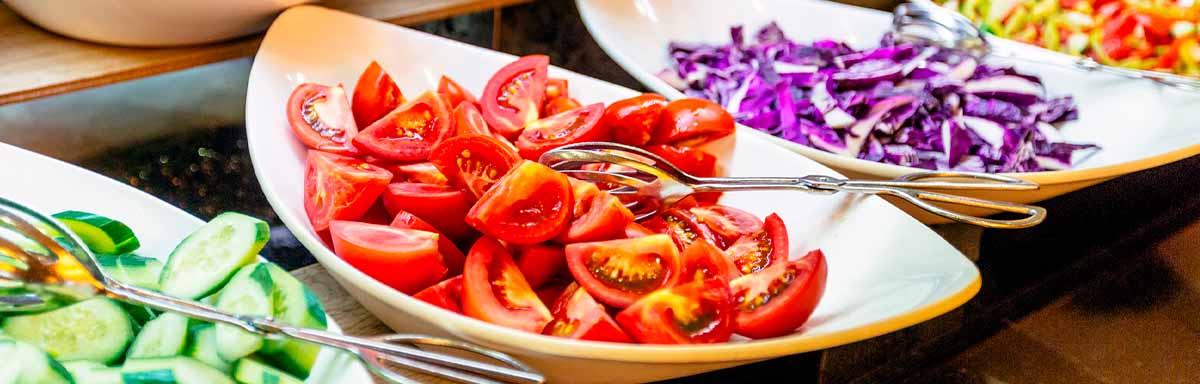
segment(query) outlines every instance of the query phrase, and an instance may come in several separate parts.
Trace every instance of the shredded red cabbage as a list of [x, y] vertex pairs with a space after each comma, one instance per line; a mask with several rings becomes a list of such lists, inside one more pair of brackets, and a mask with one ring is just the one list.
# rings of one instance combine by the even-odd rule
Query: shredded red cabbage
[[1100, 149], [1097, 145], [1064, 143], [1055, 125], [1078, 118], [1072, 97], [1048, 98], [1038, 77], [1017, 73], [1013, 68], [986, 65], [965, 54], [937, 47], [896, 42], [886, 35], [877, 49], [857, 51], [837, 41], [821, 40], [807, 45], [788, 40], [773, 22], [759, 30], [753, 43], [744, 40], [741, 25], [731, 28], [732, 42], [723, 46], [674, 42], [668, 47], [673, 68], [665, 70], [658, 76], [690, 97], [706, 98], [725, 106], [740, 123], [788, 140], [842, 155], [899, 165], [930, 169], [988, 172], [1029, 172], [1070, 168], [1072, 160]]

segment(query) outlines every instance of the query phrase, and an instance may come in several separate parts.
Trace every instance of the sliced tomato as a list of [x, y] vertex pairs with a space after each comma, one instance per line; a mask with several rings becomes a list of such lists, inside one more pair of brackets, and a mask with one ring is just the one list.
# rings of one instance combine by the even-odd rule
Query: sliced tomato
[[361, 217], [351, 220], [355, 221], [373, 224], [387, 225], [392, 221], [393, 217], [386, 209], [382, 202], [382, 199], [377, 199], [366, 212]]
[[601, 123], [609, 128], [616, 142], [636, 146], [642, 146], [649, 142], [657, 126], [658, 120], [664, 108], [667, 104], [666, 98], [660, 95], [647, 93], [634, 97], [617, 101], [610, 104], [606, 109]]
[[414, 295], [415, 298], [462, 315], [463, 312], [461, 307], [462, 297], [463, 276], [459, 275], [424, 289]]
[[386, 170], [354, 158], [309, 149], [307, 156], [304, 186], [304, 204], [306, 213], [315, 231], [322, 231], [328, 228], [331, 220], [357, 220], [370, 209], [392, 178], [392, 174]]
[[736, 208], [714, 204], [694, 207], [688, 209], [697, 222], [705, 226], [722, 239], [727, 244], [732, 244], [741, 237], [761, 230], [763, 226], [763, 221], [753, 214]]
[[560, 296], [561, 297], [567, 287], [574, 283], [557, 282], [554, 284], [547, 284], [540, 288], [536, 289], [535, 293], [544, 304], [548, 307], [553, 306]]
[[360, 76], [354, 88], [351, 105], [354, 119], [359, 125], [366, 127], [404, 103], [404, 96], [399, 88], [390, 76], [376, 61], [372, 61]]
[[563, 292], [550, 309], [554, 318], [545, 328], [543, 333], [548, 335], [583, 340], [618, 342], [633, 342], [606, 311], [604, 307], [594, 300], [585, 289], [580, 289], [578, 284], [571, 284]]
[[287, 120], [295, 136], [309, 148], [339, 154], [353, 154], [357, 151], [351, 144], [352, 139], [357, 135], [358, 131], [346, 92], [340, 85], [332, 87], [311, 83], [304, 83], [295, 88], [288, 99], [287, 110]]
[[668, 144], [685, 147], [703, 144], [732, 134], [736, 126], [733, 117], [719, 105], [707, 100], [691, 98], [674, 100], [665, 106], [659, 119], [650, 144]]
[[568, 82], [566, 79], [556, 78], [548, 78], [547, 81], [544, 92], [545, 96], [545, 100], [552, 100], [559, 97], [569, 97]]
[[678, 252], [668, 236], [658, 234], [645, 237], [573, 244], [567, 245], [566, 250], [568, 268], [578, 283], [586, 289], [598, 300], [608, 305], [620, 308], [627, 307], [639, 298], [658, 289], [673, 286], [680, 279], [681, 264]]
[[684, 172], [699, 177], [713, 177], [717, 176], [717, 160], [715, 156], [702, 150], [691, 147], [680, 147], [669, 145], [653, 145], [645, 148], [647, 150], [659, 156]]
[[334, 220], [329, 226], [335, 253], [348, 263], [366, 274], [395, 289], [408, 294], [413, 294], [438, 282], [447, 272], [437, 248], [438, 234], [430, 232], [392, 228], [388, 226], [348, 221]]
[[393, 183], [388, 185], [383, 195], [384, 205], [393, 217], [403, 210], [409, 212], [437, 228], [442, 233], [456, 240], [463, 240], [472, 236], [475, 232], [465, 224], [463, 217], [473, 204], [473, 200], [468, 192], [463, 189], [442, 185], [415, 183]]
[[721, 279], [725, 281], [730, 281], [741, 276], [732, 261], [728, 259], [720, 249], [708, 241], [695, 241], [687, 248], [683, 250], [681, 255], [683, 267], [681, 275], [682, 281], [714, 279]]
[[445, 185], [449, 184], [447, 177], [439, 171], [435, 165], [430, 162], [417, 162], [419, 163], [393, 164], [382, 166], [386, 169], [393, 173], [393, 182], [406, 182]]
[[766, 338], [789, 334], [804, 324], [811, 315], [823, 295], [827, 276], [827, 268], [824, 255], [820, 250], [816, 250], [795, 261], [777, 264], [758, 272], [735, 279], [730, 284], [737, 310], [736, 325], [736, 333], [753, 338]]
[[447, 108], [451, 109], [455, 108], [463, 102], [466, 102], [473, 105], [478, 103], [476, 97], [449, 77], [443, 75], [439, 81], [437, 92], [446, 103]]
[[550, 116], [582, 107], [582, 104], [573, 98], [567, 97], [557, 97], [546, 101], [542, 111], [542, 116]]
[[624, 234], [626, 238], [635, 238], [649, 236], [657, 233], [646, 227], [636, 222], [631, 222], [626, 225], [624, 230]]
[[665, 211], [660, 215], [665, 223], [665, 233], [669, 234], [679, 249], [686, 249], [693, 243], [697, 241], [705, 240], [719, 246], [723, 246], [723, 242], [712, 233], [709, 228], [698, 223], [697, 219], [685, 208], [680, 207], [678, 205]]
[[469, 251], [464, 271], [463, 310], [466, 315], [498, 325], [538, 333], [554, 318], [543, 303], [533, 291], [511, 258], [506, 248], [494, 239], [485, 236], [479, 239]]
[[543, 118], [527, 125], [517, 140], [516, 145], [522, 157], [536, 162], [539, 156], [546, 151], [565, 145], [579, 142], [592, 141], [605, 141], [608, 136], [607, 130], [597, 124], [603, 114], [603, 104], [597, 103]]
[[569, 227], [556, 240], [564, 244], [615, 239], [622, 237], [628, 224], [633, 222], [634, 215], [620, 200], [606, 192], [600, 190], [595, 184], [571, 178], [570, 181], [574, 195], [573, 219]]
[[391, 227], [403, 229], [410, 229], [431, 232], [441, 235], [438, 240], [438, 251], [441, 255], [444, 263], [447, 267], [450, 275], [455, 275], [461, 273], [465, 259], [465, 255], [461, 251], [454, 243], [451, 238], [442, 234], [437, 228], [413, 214], [407, 211], [402, 210], [395, 214], [390, 224]]
[[450, 135], [450, 117], [440, 98], [429, 91], [419, 97], [395, 109], [366, 128], [353, 138], [353, 142], [356, 147], [365, 152], [374, 156], [395, 161], [421, 161], [427, 158], [433, 145]]
[[538, 163], [526, 161], [519, 164], [487, 191], [467, 213], [466, 221], [481, 232], [510, 244], [523, 245], [539, 243], [554, 238], [566, 228], [572, 215], [572, 191], [566, 176]]
[[778, 215], [774, 213], [766, 217], [762, 230], [743, 236], [725, 250], [726, 256], [730, 258], [736, 266], [739, 272], [743, 274], [748, 274], [760, 271], [772, 265], [786, 262], [788, 258], [788, 237], [786, 228]]
[[509, 138], [516, 137], [525, 125], [537, 120], [542, 106], [545, 100], [545, 91], [549, 58], [544, 55], [529, 55], [521, 58], [503, 67], [493, 75], [484, 88], [480, 102], [483, 116], [491, 128]]
[[565, 254], [563, 248], [559, 246], [543, 244], [522, 247], [516, 261], [517, 266], [531, 287], [538, 288], [565, 271]]
[[519, 156], [496, 138], [489, 135], [470, 134], [451, 138], [436, 145], [430, 155], [430, 160], [453, 184], [465, 187], [476, 197], [481, 196], [520, 161]]
[[460, 103], [453, 112], [455, 131], [455, 136], [459, 136], [472, 134], [489, 135], [493, 135], [482, 115], [474, 104], [468, 103]]
[[658, 344], [675, 344], [716, 343], [728, 341], [732, 334], [736, 312], [733, 306], [730, 290], [726, 282], [718, 279], [695, 281], [656, 291], [643, 297], [617, 314], [616, 320], [633, 339], [641, 343]]

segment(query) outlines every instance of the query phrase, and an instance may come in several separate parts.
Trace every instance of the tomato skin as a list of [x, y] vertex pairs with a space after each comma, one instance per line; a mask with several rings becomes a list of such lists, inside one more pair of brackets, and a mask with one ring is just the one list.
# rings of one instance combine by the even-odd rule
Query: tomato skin
[[[772, 266], [762, 271], [733, 280], [730, 284], [737, 304], [736, 333], [753, 338], [767, 338], [789, 334], [804, 324], [811, 315], [823, 296], [827, 275], [827, 266], [823, 253], [819, 250], [813, 250], [798, 260]], [[747, 311], [747, 304], [755, 295], [765, 289], [770, 289], [770, 284], [779, 280], [785, 273], [793, 274], [790, 283], [764, 305]]]
[[442, 308], [457, 313], [462, 314], [461, 302], [463, 281], [463, 276], [459, 275], [424, 289], [413, 295], [413, 297]]
[[594, 184], [584, 181], [570, 180], [574, 190], [575, 202], [573, 209], [573, 219], [566, 231], [562, 232], [555, 241], [565, 244], [616, 239], [622, 237], [628, 224], [634, 222], [634, 214], [616, 197], [604, 191], [600, 191]]
[[398, 229], [381, 225], [335, 220], [329, 226], [335, 253], [346, 262], [375, 279], [391, 287], [407, 294], [413, 294], [438, 282], [446, 273], [447, 269], [443, 263], [437, 247], [438, 235], [432, 232]]
[[566, 176], [539, 163], [524, 161], [511, 170], [485, 193], [479, 199], [466, 215], [466, 222], [481, 232], [510, 244], [521, 245], [535, 244], [554, 238], [568, 226], [572, 213], [572, 190]]
[[466, 190], [441, 185], [414, 183], [393, 183], [388, 185], [383, 195], [383, 202], [390, 214], [396, 215], [401, 211], [409, 212], [432, 225], [442, 233], [456, 240], [466, 239], [474, 235], [474, 231], [463, 222], [463, 217], [474, 201]]
[[362, 151], [377, 157], [390, 160], [405, 162], [426, 160], [433, 145], [439, 142], [450, 135], [450, 116], [441, 99], [431, 92], [425, 92], [419, 97], [397, 108], [370, 125], [354, 137], [353, 144]]
[[606, 129], [598, 124], [603, 112], [603, 103], [597, 103], [543, 118], [525, 126], [516, 143], [519, 153], [523, 158], [533, 161], [537, 161], [541, 154], [549, 150], [565, 145], [579, 142], [592, 141], [605, 141], [609, 135]]
[[672, 208], [668, 209], [660, 215], [665, 221], [665, 230], [680, 249], [686, 249], [694, 242], [703, 240], [708, 241], [720, 247], [724, 244], [711, 231], [707, 226], [699, 224], [695, 217], [687, 210], [677, 204]]
[[764, 224], [762, 220], [753, 214], [739, 209], [722, 205], [715, 204], [711, 205], [693, 207], [688, 209], [697, 222], [709, 228], [713, 233], [723, 239], [726, 244], [732, 244], [741, 237], [761, 230]]
[[[616, 321], [637, 342], [650, 344], [679, 344], [716, 343], [728, 341], [732, 334], [736, 314], [728, 285], [724, 281], [717, 279], [695, 281], [656, 291], [642, 298], [617, 314]], [[704, 330], [697, 334], [691, 334], [680, 325], [680, 314], [691, 317], [697, 321], [710, 320], [705, 323], [692, 326]], [[699, 308], [701, 313], [693, 313], [687, 308]]]
[[561, 97], [569, 97], [568, 84], [568, 80], [557, 78], [548, 78], [546, 84], [544, 93], [545, 97], [545, 100], [552, 100]]
[[610, 104], [606, 109], [601, 123], [609, 128], [616, 142], [636, 146], [642, 146], [649, 142], [656, 128], [660, 116], [667, 103], [665, 97], [657, 94], [646, 93], [638, 96], [617, 101]]
[[556, 276], [565, 271], [565, 255], [563, 247], [541, 244], [522, 247], [516, 260], [516, 264], [531, 287], [539, 288]]
[[424, 183], [428, 184], [449, 185], [448, 178], [438, 170], [435, 165], [430, 162], [418, 162], [420, 163], [392, 164], [381, 166], [394, 174], [393, 181], [398, 182]]
[[700, 145], [732, 134], [735, 128], [735, 123], [733, 117], [719, 105], [708, 100], [690, 98], [672, 101], [665, 106], [659, 119], [651, 140], [649, 144], [670, 144], [684, 147]]
[[372, 207], [391, 179], [393, 174], [382, 168], [371, 165], [354, 158], [309, 149], [307, 154], [304, 184], [304, 201], [305, 211], [314, 230], [318, 232], [326, 230], [332, 220], [355, 220], [360, 218]]
[[571, 284], [562, 293], [552, 306], [551, 311], [554, 316], [554, 320], [547, 324], [542, 333], [549, 335], [582, 340], [617, 342], [623, 342], [627, 343], [632, 341], [606, 311], [604, 307], [595, 301], [587, 292], [576, 284]]
[[681, 255], [683, 266], [681, 277], [681, 281], [687, 281], [713, 279], [720, 279], [727, 282], [741, 276], [736, 267], [730, 259], [726, 258], [723, 252], [709, 241], [696, 241], [682, 251]]
[[465, 102], [473, 105], [478, 103], [476, 97], [456, 82], [448, 77], [443, 75], [440, 79], [437, 89], [437, 93], [446, 103], [446, 107], [452, 109], [457, 107], [460, 103]]
[[629, 222], [624, 229], [624, 234], [625, 238], [635, 238], [649, 236], [657, 233], [642, 225], [636, 222]]
[[[545, 91], [549, 58], [544, 55], [529, 55], [521, 58], [503, 67], [495, 73], [486, 85], [480, 99], [481, 111], [488, 124], [492, 129], [509, 138], [516, 137], [525, 125], [537, 120], [542, 106], [545, 100]], [[503, 96], [505, 100], [499, 100]]]
[[465, 256], [455, 244], [451, 238], [442, 234], [437, 228], [413, 214], [409, 212], [401, 210], [395, 215], [390, 224], [392, 228], [420, 230], [435, 233], [440, 235], [438, 242], [438, 251], [441, 255], [444, 263], [447, 266], [449, 275], [455, 275], [461, 273], [465, 260]]
[[[295, 88], [288, 99], [286, 114], [289, 125], [297, 138], [309, 148], [327, 152], [348, 155], [356, 154], [358, 150], [350, 143], [359, 132], [346, 94], [341, 85], [332, 87], [311, 83], [303, 83]], [[316, 121], [310, 121], [315, 117]], [[318, 127], [314, 128], [315, 123]]]
[[496, 138], [489, 135], [472, 134], [450, 138], [436, 145], [430, 154], [430, 160], [453, 184], [467, 188], [473, 196], [480, 197], [520, 161], [519, 156]]
[[355, 121], [363, 127], [368, 126], [399, 106], [404, 103], [404, 96], [399, 88], [390, 76], [374, 59], [359, 77], [355, 86], [352, 97], [352, 110]]
[[[789, 249], [787, 230], [781, 218], [776, 214], [772, 213], [764, 221], [763, 229], [754, 233], [743, 236], [725, 250], [726, 254], [733, 262], [739, 271], [744, 275], [759, 271], [773, 265], [787, 262]], [[766, 246], [770, 249], [769, 254], [764, 255], [758, 250]]]
[[557, 97], [552, 99], [548, 99], [543, 107], [542, 114], [544, 116], [550, 116], [582, 107], [582, 104], [578, 101], [569, 97]]
[[[682, 267], [678, 252], [668, 236], [657, 234], [645, 237], [572, 244], [566, 246], [567, 266], [575, 280], [598, 301], [617, 308], [627, 307], [645, 295], [655, 290], [673, 286], [679, 281]], [[642, 277], [641, 281], [630, 282], [625, 276]]]
[[464, 269], [463, 310], [466, 315], [495, 324], [531, 332], [539, 333], [553, 317], [547, 308], [532, 290], [509, 255], [508, 250], [494, 239], [485, 236], [479, 239], [469, 251]]
[[647, 150], [659, 156], [684, 172], [699, 177], [713, 177], [717, 176], [717, 157], [702, 150], [690, 147], [679, 147], [668, 145], [654, 145], [644, 148]]

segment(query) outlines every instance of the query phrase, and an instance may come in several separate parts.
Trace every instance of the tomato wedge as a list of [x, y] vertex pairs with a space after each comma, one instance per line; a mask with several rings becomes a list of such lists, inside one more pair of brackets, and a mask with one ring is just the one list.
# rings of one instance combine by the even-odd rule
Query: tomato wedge
[[463, 310], [466, 315], [502, 326], [538, 333], [554, 318], [543, 303], [532, 290], [511, 258], [506, 248], [494, 239], [485, 236], [479, 239], [469, 251], [464, 271], [463, 302]]
[[670, 235], [675, 244], [681, 249], [687, 249], [693, 242], [705, 240], [719, 246], [723, 244], [706, 226], [699, 224], [694, 216], [688, 211], [677, 204], [675, 208], [671, 208], [663, 212], [660, 216], [665, 222], [665, 232]]
[[391, 287], [407, 294], [412, 294], [438, 282], [447, 272], [437, 248], [438, 235], [431, 232], [393, 228], [388, 226], [348, 221], [335, 220], [329, 225], [335, 253], [346, 262], [375, 279]]
[[650, 144], [669, 144], [686, 147], [699, 145], [732, 134], [735, 128], [735, 123], [733, 117], [719, 105], [707, 100], [692, 98], [674, 100], [664, 107], [651, 140]]
[[607, 139], [608, 135], [607, 131], [597, 124], [603, 113], [603, 103], [597, 103], [540, 119], [525, 126], [516, 143], [517, 148], [522, 157], [536, 162], [541, 154], [551, 149], [568, 144], [587, 141], [602, 141]]
[[546, 84], [544, 93], [545, 95], [545, 100], [552, 100], [559, 97], [569, 97], [568, 82], [566, 79], [556, 78], [548, 78]]
[[525, 161], [514, 168], [483, 195], [467, 214], [465, 221], [483, 233], [510, 244], [523, 245], [539, 243], [553, 238], [565, 229], [571, 217], [572, 191], [566, 176], [538, 163]]
[[667, 104], [666, 98], [660, 95], [647, 93], [634, 97], [613, 102], [606, 108], [601, 124], [607, 126], [616, 142], [636, 146], [642, 146], [649, 142], [656, 128], [658, 120], [664, 108]]
[[569, 285], [570, 284], [557, 283], [559, 284], [547, 284], [546, 286], [536, 289], [535, 293], [539, 298], [547, 307], [551, 307], [558, 299]]
[[443, 99], [446, 103], [447, 108], [456, 108], [460, 103], [465, 102], [473, 105], [478, 103], [476, 97], [449, 77], [443, 75], [439, 81], [437, 92]]
[[683, 284], [650, 293], [616, 315], [616, 320], [633, 339], [641, 343], [668, 344], [718, 343], [728, 341], [732, 334], [736, 313], [732, 302], [730, 289], [724, 280], [712, 279]]
[[544, 55], [529, 55], [521, 58], [503, 67], [495, 73], [485, 86], [480, 102], [483, 116], [491, 128], [509, 138], [516, 137], [525, 125], [538, 119], [540, 110], [545, 100], [545, 91], [549, 58]]
[[353, 138], [353, 143], [359, 149], [374, 156], [395, 161], [421, 161], [427, 158], [433, 145], [451, 134], [449, 127], [450, 121], [449, 115], [440, 98], [430, 92], [426, 92], [419, 97], [397, 108], [373, 123]]
[[564, 244], [614, 239], [622, 237], [628, 224], [633, 223], [634, 215], [620, 200], [606, 192], [600, 190], [595, 184], [577, 179], [569, 178], [573, 191], [574, 200], [573, 213], [573, 220], [567, 229], [556, 240]]
[[567, 97], [557, 97], [546, 101], [542, 111], [542, 116], [549, 116], [568, 111], [582, 107], [582, 104], [573, 98]]
[[376, 61], [372, 61], [360, 76], [354, 88], [351, 105], [354, 118], [359, 125], [366, 127], [404, 103], [404, 97], [401, 91], [390, 76]]
[[564, 271], [565, 267], [565, 256], [563, 248], [559, 246], [541, 244], [522, 247], [516, 260], [516, 264], [531, 287], [539, 288]]
[[606, 311], [604, 307], [595, 301], [587, 292], [576, 284], [571, 284], [563, 292], [553, 305], [551, 311], [554, 318], [545, 328], [543, 333], [548, 335], [583, 340], [618, 342], [628, 342], [632, 341]]
[[717, 279], [729, 281], [741, 276], [732, 261], [728, 259], [720, 249], [708, 241], [695, 241], [687, 248], [683, 250], [681, 255], [683, 267], [681, 275], [682, 281]]
[[699, 177], [713, 177], [717, 176], [717, 157], [702, 150], [690, 147], [679, 147], [668, 145], [653, 145], [645, 148], [647, 150], [659, 156], [684, 172]]
[[657, 233], [650, 229], [636, 222], [629, 222], [624, 229], [624, 234], [625, 238], [635, 238], [649, 236]]
[[681, 264], [678, 252], [668, 236], [658, 234], [645, 237], [573, 244], [567, 245], [566, 250], [568, 268], [578, 283], [600, 302], [619, 308], [627, 307], [639, 298], [658, 289], [675, 285], [680, 277]]
[[309, 149], [307, 154], [304, 184], [304, 203], [305, 211], [314, 230], [319, 232], [327, 229], [331, 220], [357, 220], [370, 209], [392, 178], [392, 174], [386, 170], [354, 158]]
[[435, 233], [440, 235], [437, 243], [438, 251], [441, 255], [444, 263], [447, 267], [450, 275], [455, 275], [461, 273], [465, 259], [465, 255], [461, 251], [454, 243], [450, 237], [444, 235], [432, 225], [413, 214], [409, 212], [401, 210], [395, 215], [390, 224], [391, 227], [403, 229], [410, 229], [430, 232]]
[[472, 134], [489, 135], [493, 135], [482, 115], [474, 104], [468, 103], [461, 103], [455, 107], [453, 113], [455, 132], [455, 136], [459, 136]]
[[311, 83], [304, 83], [295, 88], [288, 99], [287, 110], [287, 120], [294, 134], [303, 144], [312, 149], [341, 154], [353, 154], [357, 151], [351, 144], [352, 139], [357, 135], [358, 131], [346, 92], [340, 85], [332, 87]]
[[787, 262], [789, 249], [788, 238], [786, 227], [778, 215], [773, 213], [766, 218], [762, 230], [743, 236], [725, 250], [726, 256], [732, 260], [740, 273], [748, 274], [760, 271], [772, 265]]
[[463, 276], [459, 275], [424, 289], [412, 296], [426, 302], [450, 311], [461, 314], [463, 313], [461, 306], [462, 288]]
[[393, 182], [407, 182], [446, 185], [448, 184], [448, 178], [438, 170], [435, 165], [430, 162], [418, 162], [420, 163], [392, 164], [382, 167], [393, 173]]
[[409, 212], [432, 225], [442, 233], [456, 240], [462, 240], [471, 237], [474, 233], [472, 229], [463, 222], [463, 217], [473, 204], [473, 200], [466, 190], [443, 185], [415, 183], [393, 183], [388, 185], [383, 195], [384, 205], [393, 216], [402, 211]]
[[716, 235], [723, 239], [726, 244], [732, 244], [741, 237], [761, 230], [763, 226], [763, 221], [753, 214], [739, 209], [727, 206], [713, 204], [715, 205], [699, 206], [687, 209], [698, 222], [708, 228]]
[[737, 278], [730, 283], [737, 309], [736, 326], [737, 333], [752, 338], [766, 338], [789, 334], [804, 324], [811, 315], [823, 295], [827, 276], [827, 268], [824, 255], [820, 250], [813, 250], [798, 260], [774, 265], [764, 270]]
[[430, 160], [453, 184], [466, 187], [473, 196], [480, 197], [520, 161], [520, 157], [497, 139], [489, 135], [470, 134], [451, 138], [436, 145], [430, 155]]

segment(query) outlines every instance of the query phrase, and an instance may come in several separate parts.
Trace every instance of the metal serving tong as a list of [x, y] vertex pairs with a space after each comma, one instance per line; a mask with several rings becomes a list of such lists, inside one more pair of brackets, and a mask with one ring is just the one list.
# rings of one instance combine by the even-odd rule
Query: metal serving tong
[[[391, 366], [397, 366], [464, 383], [544, 383], [544, 377], [528, 366], [503, 353], [459, 341], [416, 335], [392, 335], [370, 338], [354, 337], [321, 330], [289, 326], [266, 317], [238, 315], [223, 312], [205, 304], [179, 298], [125, 284], [112, 278], [97, 266], [94, 256], [77, 237], [54, 220], [7, 199], [0, 198], [0, 314], [29, 313], [43, 311], [99, 295], [160, 310], [174, 312], [196, 319], [236, 326], [248, 332], [270, 337], [287, 337], [341, 349], [359, 357], [374, 374], [394, 383], [413, 383]], [[486, 363], [421, 349], [416, 346], [431, 346], [468, 352], [500, 362], [505, 366]]]
[[[631, 197], [643, 199], [623, 199], [639, 220], [652, 216], [659, 208], [671, 205], [683, 198], [696, 193], [762, 190], [794, 190], [823, 194], [834, 194], [840, 192], [895, 196], [934, 214], [956, 221], [984, 227], [1010, 229], [1031, 227], [1043, 222], [1047, 211], [1040, 207], [1009, 202], [988, 200], [928, 191], [928, 189], [951, 190], [1037, 190], [1039, 185], [1023, 180], [1000, 175], [960, 172], [917, 172], [892, 180], [871, 181], [843, 179], [818, 175], [798, 177], [697, 177], [686, 173], [655, 154], [638, 148], [620, 144], [601, 142], [586, 142], [559, 147], [540, 156], [539, 162], [574, 177], [590, 181], [619, 185], [608, 192], [619, 197]], [[1021, 218], [1009, 220], [984, 218], [951, 211], [934, 205], [929, 202], [984, 208], [1020, 214]], [[656, 200], [662, 204], [647, 204], [645, 198]]]
[[952, 10], [940, 6], [928, 0], [914, 0], [897, 6], [894, 11], [893, 26], [894, 35], [902, 41], [922, 42], [964, 51], [978, 58], [988, 55], [1082, 70], [1107, 73], [1134, 79], [1150, 80], [1166, 85], [1190, 91], [1200, 91], [1200, 79], [1162, 72], [1132, 69], [1103, 65], [1090, 58], [1061, 55], [1045, 55], [1041, 57], [1031, 57], [1007, 50], [997, 50], [989, 41], [989, 37], [973, 24], [970, 19]]

